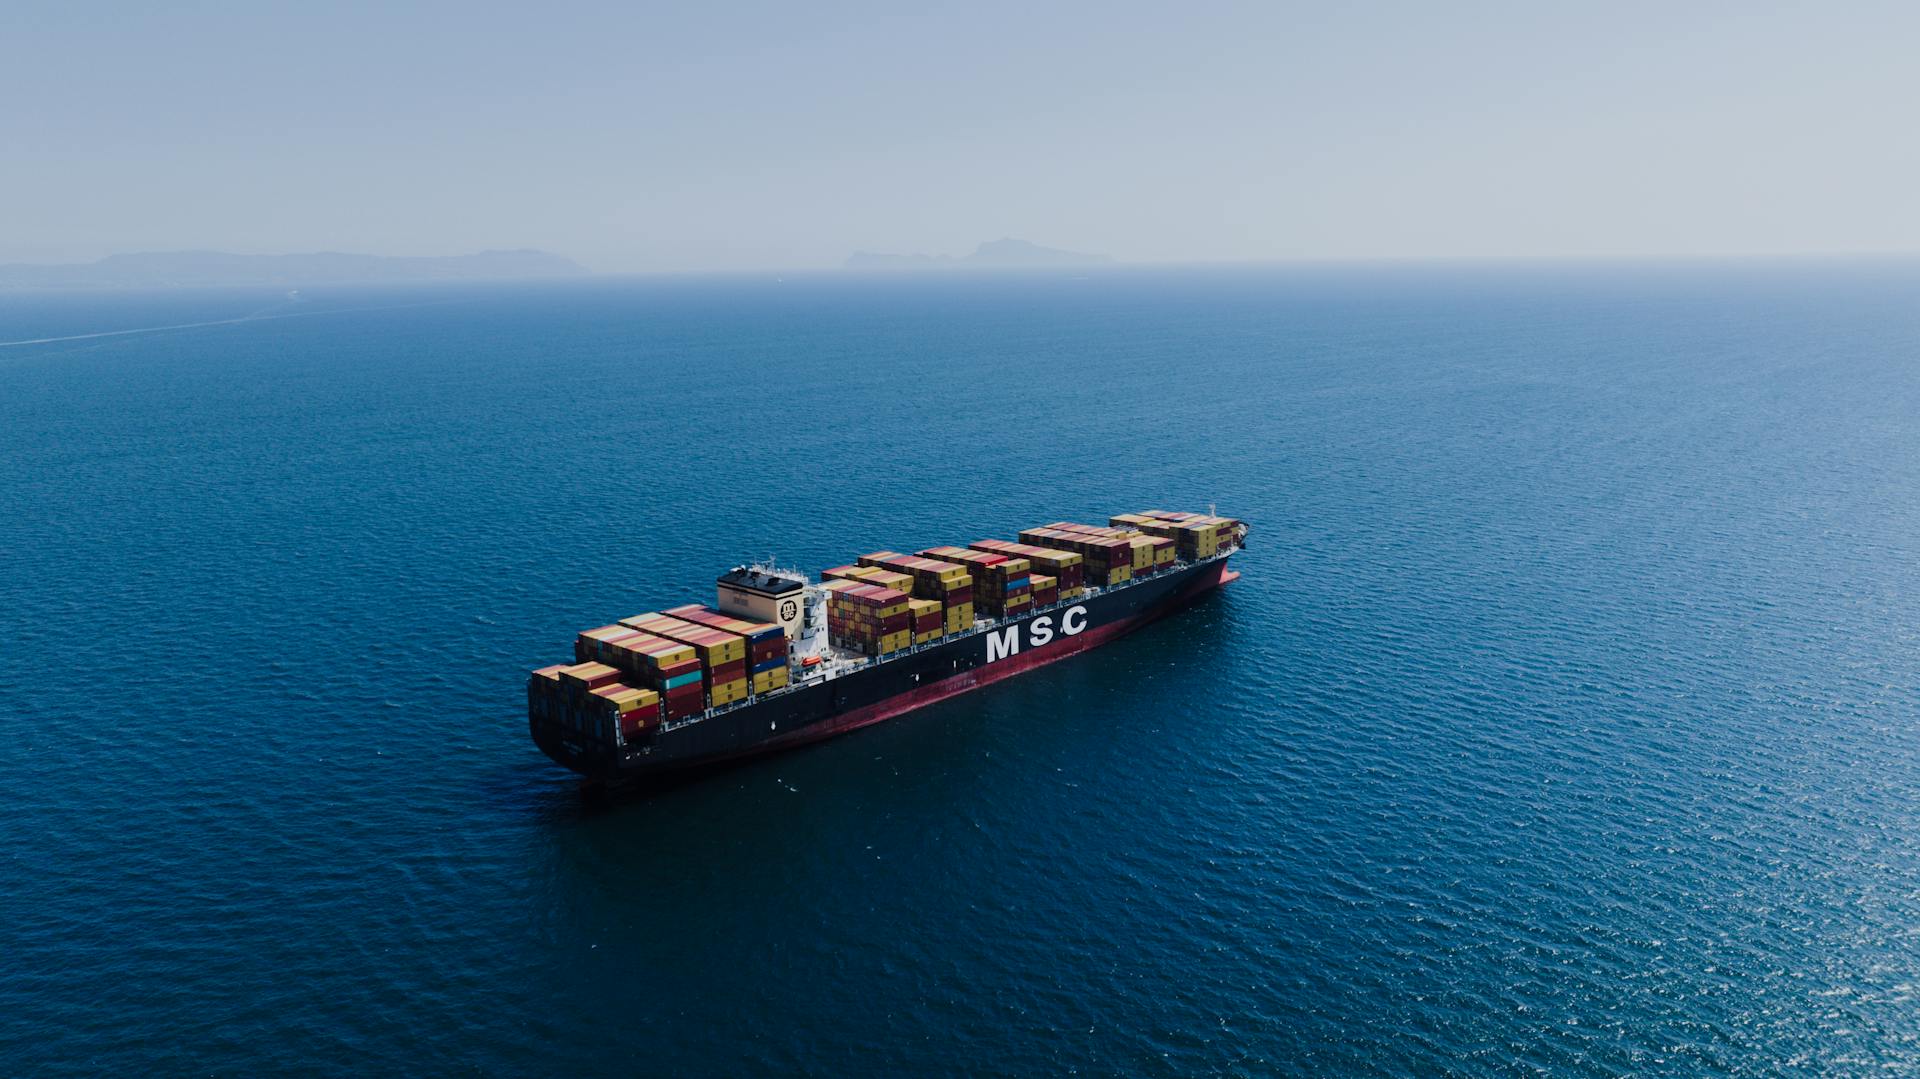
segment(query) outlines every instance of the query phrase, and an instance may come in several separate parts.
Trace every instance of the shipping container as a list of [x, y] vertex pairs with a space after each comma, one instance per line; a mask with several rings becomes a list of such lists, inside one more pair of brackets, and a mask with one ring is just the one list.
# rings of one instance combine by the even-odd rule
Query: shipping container
[[1026, 581], [1032, 565], [1025, 559], [972, 549], [944, 546], [921, 551], [922, 556], [946, 561], [965, 568], [970, 578], [972, 590], [971, 600], [979, 610], [998, 618], [1020, 613], [1030, 601], [1030, 590]]
[[573, 697], [581, 696], [592, 689], [618, 681], [621, 673], [617, 668], [597, 662], [589, 662], [562, 667], [558, 673], [563, 692]]
[[902, 591], [862, 582], [856, 578], [831, 581], [826, 586], [829, 641], [837, 646], [870, 655], [886, 655], [911, 643], [910, 596]]
[[1101, 535], [1086, 526], [1076, 526], [1072, 529], [1045, 526], [1021, 531], [1021, 543], [1073, 552], [1082, 555], [1085, 581], [1095, 586], [1110, 587], [1131, 580], [1134, 555], [1132, 545], [1125, 539]]
[[709, 702], [711, 707], [718, 708], [747, 698], [749, 690], [749, 680], [743, 676], [732, 680], [714, 684], [709, 691]]
[[1058, 584], [1059, 598], [1068, 599], [1078, 596], [1084, 591], [1084, 560], [1081, 555], [1072, 551], [1042, 547], [1031, 544], [997, 540], [980, 540], [971, 545], [974, 549], [1027, 559], [1035, 569], [1055, 578]]
[[1050, 606], [1060, 599], [1057, 578], [1045, 575], [1033, 575], [1030, 579], [1034, 604], [1035, 609]]

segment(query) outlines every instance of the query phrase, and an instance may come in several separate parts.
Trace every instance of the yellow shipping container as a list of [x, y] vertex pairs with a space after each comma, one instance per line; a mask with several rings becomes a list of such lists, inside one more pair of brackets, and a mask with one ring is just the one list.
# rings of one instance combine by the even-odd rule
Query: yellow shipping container
[[763, 694], [784, 687], [789, 684], [789, 673], [787, 668], [783, 666], [755, 674], [751, 680], [753, 694]]
[[912, 635], [911, 630], [904, 630], [895, 633], [883, 635], [878, 641], [879, 654], [887, 654], [898, 651], [910, 646]]
[[714, 685], [709, 694], [709, 707], [717, 707], [745, 699], [748, 692], [748, 681], [745, 677]]
[[924, 644], [934, 640], [938, 639], [944, 635], [943, 630], [931, 630], [915, 635], [914, 644]]
[[626, 712], [658, 703], [659, 697], [655, 691], [642, 687], [623, 687], [619, 690], [611, 693], [600, 690], [594, 691], [614, 704], [619, 711]]
[[1062, 568], [1080, 564], [1084, 561], [1079, 554], [1070, 552], [1056, 552], [1045, 555], [1036, 555], [1028, 556], [1035, 565], [1053, 572], [1056, 576]]
[[912, 593], [913, 579], [910, 575], [880, 568], [869, 568], [863, 579], [871, 583], [905, 593]]

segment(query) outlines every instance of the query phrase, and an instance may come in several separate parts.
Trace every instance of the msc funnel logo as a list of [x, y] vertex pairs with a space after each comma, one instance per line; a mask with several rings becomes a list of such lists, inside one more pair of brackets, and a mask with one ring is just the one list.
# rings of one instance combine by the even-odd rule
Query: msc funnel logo
[[[991, 663], [1016, 654], [1021, 650], [1021, 624], [1015, 624], [987, 634], [987, 662]], [[1052, 641], [1056, 633], [1052, 615], [1043, 615], [1024, 624], [1027, 632], [1026, 643], [1029, 647], [1040, 647]], [[1058, 634], [1062, 636], [1075, 636], [1086, 628], [1087, 609], [1083, 606], [1073, 606], [1060, 615]]]

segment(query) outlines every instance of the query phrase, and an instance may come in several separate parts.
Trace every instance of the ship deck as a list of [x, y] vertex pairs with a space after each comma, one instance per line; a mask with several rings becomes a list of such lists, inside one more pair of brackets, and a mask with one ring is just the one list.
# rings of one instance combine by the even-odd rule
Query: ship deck
[[[824, 616], [812, 620], [809, 632], [796, 639], [794, 652], [802, 660], [818, 657], [821, 661], [813, 666], [798, 668], [806, 673], [792, 679], [787, 686], [660, 725], [663, 734], [799, 692], [831, 680], [906, 659], [926, 650], [990, 632], [1008, 620], [979, 615], [969, 629], [881, 656], [872, 656], [829, 643]], [[1079, 595], [1020, 613], [1015, 621], [1048, 611], [1067, 608], [1100, 596], [1113, 594], [1157, 580], [1167, 574], [1224, 561], [1243, 549], [1236, 546], [1223, 548], [1213, 556], [1192, 560], [1176, 560], [1166, 569], [1113, 586], [1085, 586]], [[818, 585], [809, 582], [807, 600], [810, 612], [816, 603], [825, 604]]]

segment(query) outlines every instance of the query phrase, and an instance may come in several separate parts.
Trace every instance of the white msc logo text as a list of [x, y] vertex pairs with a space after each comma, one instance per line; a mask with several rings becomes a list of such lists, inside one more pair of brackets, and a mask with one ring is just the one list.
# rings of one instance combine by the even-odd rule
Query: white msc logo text
[[[987, 634], [987, 662], [991, 663], [1018, 653], [1021, 649], [1020, 624]], [[1052, 615], [1045, 615], [1027, 622], [1027, 646], [1040, 647], [1052, 641], [1056, 633]], [[1061, 636], [1074, 636], [1086, 628], [1087, 609], [1083, 606], [1074, 606], [1061, 613], [1058, 631]]]

